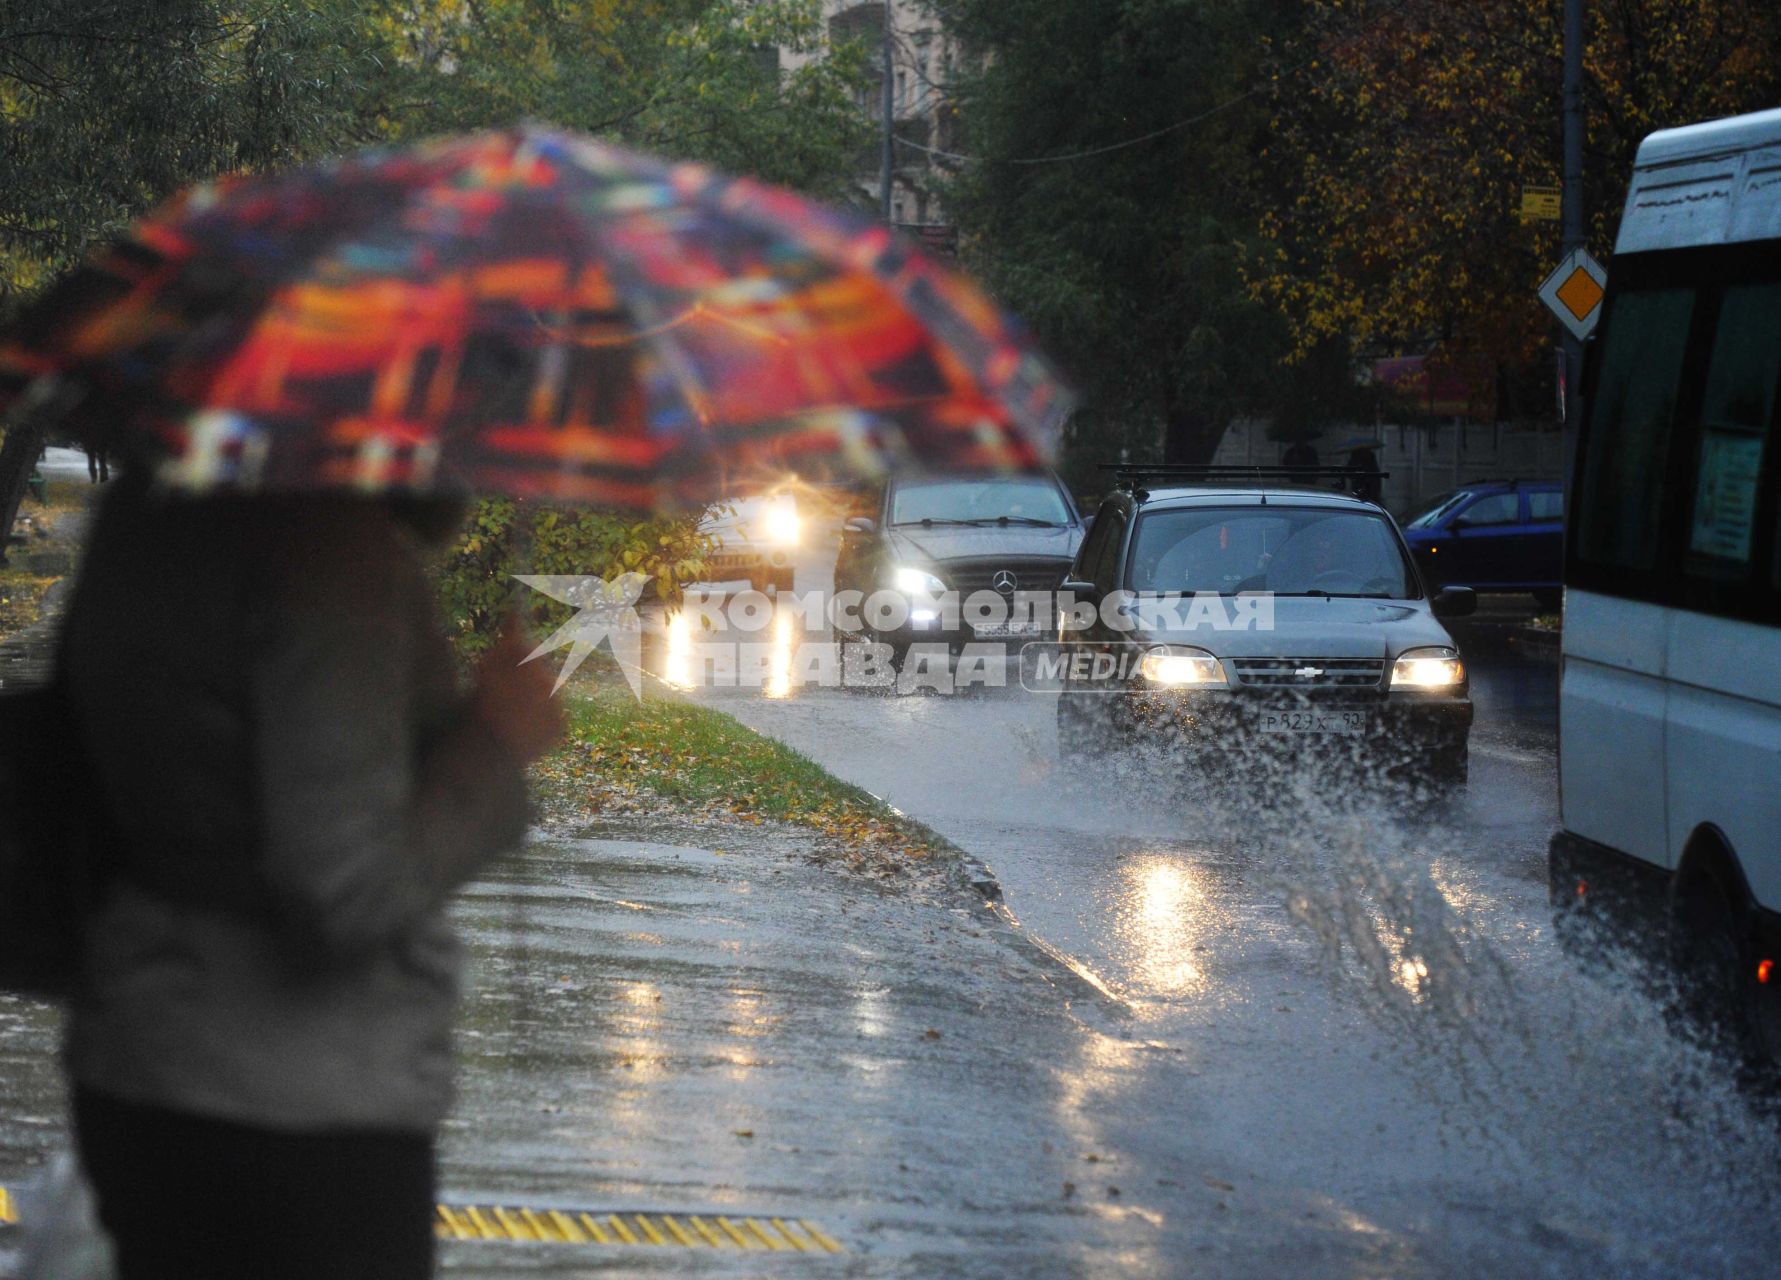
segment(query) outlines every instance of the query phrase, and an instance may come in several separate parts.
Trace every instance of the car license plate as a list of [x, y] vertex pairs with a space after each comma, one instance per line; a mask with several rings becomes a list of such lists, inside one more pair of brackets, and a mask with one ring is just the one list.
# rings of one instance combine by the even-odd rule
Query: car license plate
[[1038, 639], [1047, 634], [1039, 629], [1029, 628], [1017, 628], [1007, 625], [983, 625], [972, 628], [975, 638], [983, 640], [998, 639], [1010, 639], [1033, 640]]
[[1259, 713], [1258, 726], [1264, 733], [1294, 735], [1332, 734], [1337, 735], [1358, 735], [1366, 733], [1370, 726], [1370, 714], [1364, 710], [1302, 708], [1297, 709], [1264, 710]]

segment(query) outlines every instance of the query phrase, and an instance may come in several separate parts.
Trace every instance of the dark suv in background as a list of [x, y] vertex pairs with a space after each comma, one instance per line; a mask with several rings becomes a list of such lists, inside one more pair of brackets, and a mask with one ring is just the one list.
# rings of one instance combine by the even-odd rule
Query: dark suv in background
[[1442, 495], [1404, 525], [1404, 534], [1419, 567], [1432, 584], [1469, 587], [1478, 592], [1532, 592], [1543, 607], [1556, 608], [1562, 595], [1564, 493], [1560, 481], [1478, 481]]
[[1055, 475], [994, 473], [897, 477], [867, 500], [871, 514], [856, 514], [844, 522], [834, 576], [835, 592], [891, 590], [910, 598], [909, 618], [903, 626], [882, 633], [865, 627], [840, 639], [863, 637], [889, 643], [898, 662], [912, 643], [944, 643], [954, 649], [969, 641], [994, 641], [1015, 646], [1051, 634], [1051, 615], [1022, 626], [1018, 613], [1008, 626], [978, 628], [931, 605], [948, 592], [963, 597], [988, 589], [1012, 601], [1017, 593], [1055, 592], [1072, 563], [1084, 531], [1073, 499]]

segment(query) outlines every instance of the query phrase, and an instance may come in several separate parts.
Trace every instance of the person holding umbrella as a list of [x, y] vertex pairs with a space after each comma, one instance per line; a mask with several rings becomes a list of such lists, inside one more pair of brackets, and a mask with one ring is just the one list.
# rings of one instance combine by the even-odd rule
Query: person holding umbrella
[[126, 1280], [408, 1278], [431, 1272], [434, 1135], [449, 1103], [457, 946], [444, 919], [447, 896], [525, 830], [524, 770], [561, 732], [547, 672], [510, 628], [460, 691], [431, 606], [421, 556], [449, 536], [461, 495], [483, 491], [658, 511], [711, 498], [719, 477], [797, 470], [807, 477], [877, 481], [892, 469], [1022, 469], [1043, 465], [1070, 402], [1044, 362], [980, 293], [870, 221], [756, 184], [530, 127], [363, 153], [318, 166], [198, 188], [152, 216], [0, 334], [0, 410], [38, 415], [115, 449], [128, 462], [101, 511], [67, 621], [62, 673], [111, 831], [65, 1034], [78, 1140]]
[[459, 951], [444, 914], [449, 894], [525, 833], [525, 765], [551, 746], [563, 725], [545, 666], [519, 666], [526, 644], [515, 627], [484, 657], [470, 692], [461, 694], [419, 558], [429, 539], [454, 527], [446, 512], [357, 497], [301, 496], [268, 501], [158, 498], [134, 475], [119, 482], [99, 515], [67, 621], [64, 675], [116, 837], [106, 896], [89, 930], [84, 988], [69, 1008], [66, 1045], [79, 1147], [127, 1278], [228, 1275], [426, 1277], [432, 1270], [433, 1134], [448, 1108]]

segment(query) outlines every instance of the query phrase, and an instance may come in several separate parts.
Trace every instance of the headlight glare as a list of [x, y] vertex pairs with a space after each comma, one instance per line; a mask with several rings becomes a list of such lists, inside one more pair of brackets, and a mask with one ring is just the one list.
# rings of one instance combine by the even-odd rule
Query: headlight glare
[[944, 583], [936, 576], [924, 570], [908, 566], [901, 566], [894, 571], [893, 582], [897, 590], [913, 596], [917, 595], [936, 596], [944, 593], [945, 589]]
[[1170, 687], [1185, 687], [1225, 684], [1220, 661], [1210, 653], [1197, 650], [1158, 651], [1146, 653], [1140, 661], [1139, 672], [1147, 680], [1153, 683]]
[[795, 506], [787, 500], [773, 503], [766, 509], [763, 520], [764, 532], [769, 543], [781, 546], [793, 546], [798, 544], [801, 533], [801, 520]]
[[1431, 690], [1457, 687], [1465, 681], [1464, 663], [1454, 649], [1443, 647], [1427, 647], [1406, 651], [1397, 658], [1393, 667], [1391, 685], [1392, 689], [1412, 689]]

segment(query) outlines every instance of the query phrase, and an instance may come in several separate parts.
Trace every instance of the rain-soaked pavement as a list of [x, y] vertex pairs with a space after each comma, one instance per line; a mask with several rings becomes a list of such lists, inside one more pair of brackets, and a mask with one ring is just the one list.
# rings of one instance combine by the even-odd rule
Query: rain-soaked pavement
[[[462, 1098], [443, 1139], [445, 1193], [463, 1202], [817, 1222], [846, 1252], [494, 1243], [448, 1244], [448, 1274], [659, 1274], [895, 1276], [1744, 1276], [1770, 1273], [1780, 1236], [1777, 1140], [1713, 1065], [1676, 1042], [1634, 983], [1577, 966], [1552, 945], [1545, 907], [1543, 848], [1555, 821], [1553, 671], [1514, 654], [1488, 620], [1467, 634], [1480, 709], [1469, 798], [1454, 812], [1394, 801], [1349, 772], [1297, 768], [1208, 788], [1180, 788], [1168, 768], [1060, 758], [1048, 699], [1013, 688], [958, 695], [723, 690], [698, 694], [928, 822], [995, 869], [1018, 930], [971, 894], [932, 881], [898, 894], [808, 863], [795, 833], [656, 823], [547, 834], [470, 889], [457, 908], [478, 964], [462, 1024]], [[57, 1141], [62, 1125], [48, 1013], [0, 998], [0, 1182], [16, 1182]]]
[[[1117, 1000], [1075, 1005], [1080, 1026], [1046, 1065], [1066, 1100], [1053, 1141], [1121, 1188], [1122, 1246], [1097, 1256], [1104, 1274], [1243, 1274], [1744, 1275], [1768, 1272], [1781, 1237], [1781, 1141], [1714, 1064], [1675, 1039], [1640, 982], [1565, 957], [1552, 941], [1545, 886], [1545, 845], [1556, 824], [1556, 668], [1514, 646], [1514, 606], [1489, 601], [1477, 621], [1454, 628], [1472, 663], [1477, 710], [1469, 794], [1454, 808], [1396, 795], [1354, 769], [1293, 763], [1219, 784], [1183, 787], [1170, 765], [1060, 754], [1050, 698], [1011, 686], [951, 694], [716, 688], [697, 694], [921, 819], [990, 864], [1024, 928], [1100, 979]], [[800, 565], [799, 591], [826, 584], [822, 564]]]

